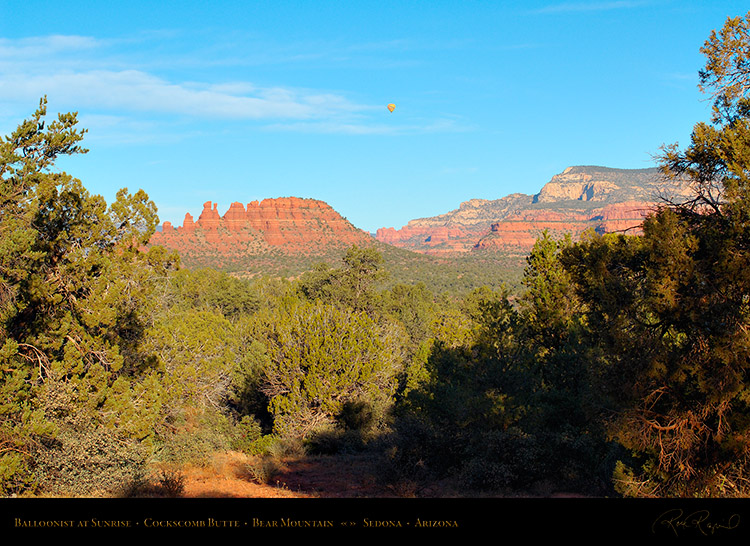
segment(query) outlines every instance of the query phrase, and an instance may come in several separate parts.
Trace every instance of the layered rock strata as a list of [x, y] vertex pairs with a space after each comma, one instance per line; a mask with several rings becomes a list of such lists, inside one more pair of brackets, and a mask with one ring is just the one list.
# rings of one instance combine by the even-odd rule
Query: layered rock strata
[[372, 243], [372, 237], [354, 226], [323, 201], [293, 197], [287, 197], [250, 202], [246, 206], [238, 202], [232, 203], [226, 213], [220, 216], [217, 203], [206, 202], [197, 221], [187, 212], [182, 227], [173, 227], [170, 222], [164, 222], [161, 231], [157, 231], [150, 240], [150, 245], [159, 245], [179, 251], [181, 255], [222, 256], [230, 258], [273, 252], [291, 254], [322, 254], [331, 249]]
[[400, 229], [382, 228], [377, 231], [376, 238], [383, 242], [422, 253], [435, 254], [492, 250], [526, 254], [532, 247], [538, 236], [546, 229], [557, 238], [569, 232], [575, 240], [586, 230], [593, 229], [600, 233], [617, 232], [638, 233], [645, 217], [660, 203], [685, 199], [690, 195], [690, 189], [683, 183], [665, 180], [658, 169], [617, 169], [584, 166], [567, 168], [564, 172], [554, 176], [536, 195], [514, 194], [498, 200], [471, 200], [461, 204], [460, 208], [436, 217], [413, 220]]

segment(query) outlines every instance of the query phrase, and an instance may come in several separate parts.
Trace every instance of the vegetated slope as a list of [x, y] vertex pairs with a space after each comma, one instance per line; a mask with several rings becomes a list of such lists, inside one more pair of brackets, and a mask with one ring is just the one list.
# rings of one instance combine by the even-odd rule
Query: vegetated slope
[[521, 290], [521, 279], [526, 262], [524, 255], [501, 252], [459, 253], [436, 255], [420, 253], [381, 243], [376, 247], [384, 256], [384, 268], [388, 273], [385, 285], [421, 283], [435, 293], [465, 294], [477, 287], [486, 286], [495, 289], [504, 285], [513, 293], [519, 294]]
[[536, 195], [514, 194], [495, 200], [475, 199], [462, 203], [458, 209], [438, 216], [413, 220], [400, 229], [382, 228], [377, 231], [376, 238], [383, 242], [427, 254], [473, 253], [479, 251], [499, 251], [513, 255], [526, 255], [540, 234], [546, 229], [556, 238], [570, 232], [574, 239], [589, 228], [601, 233], [619, 231], [637, 232], [644, 217], [665, 199], [679, 200], [690, 195], [686, 184], [666, 180], [657, 168], [639, 169], [620, 169], [592, 166], [567, 167], [564, 172], [554, 176]]

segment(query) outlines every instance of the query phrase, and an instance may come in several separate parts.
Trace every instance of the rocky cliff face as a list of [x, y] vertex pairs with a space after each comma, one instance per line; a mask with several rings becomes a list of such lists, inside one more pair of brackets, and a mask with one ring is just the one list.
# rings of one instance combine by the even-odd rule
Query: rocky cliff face
[[323, 201], [293, 197], [252, 201], [246, 206], [238, 202], [232, 203], [228, 211], [222, 216], [218, 213], [218, 205], [209, 201], [205, 203], [197, 221], [187, 212], [182, 227], [173, 227], [170, 222], [164, 222], [162, 229], [154, 234], [149, 243], [177, 250], [187, 262], [199, 258], [203, 262], [212, 257], [218, 258], [220, 262], [269, 253], [316, 255], [321, 255], [331, 250], [372, 243], [372, 236], [355, 227]]
[[639, 233], [643, 220], [652, 209], [653, 204], [635, 201], [604, 206], [588, 211], [567, 211], [562, 213], [554, 210], [535, 210], [521, 211], [491, 225], [489, 232], [479, 239], [471, 250], [490, 250], [510, 252], [528, 252], [542, 232], [547, 230], [553, 238], [562, 238], [569, 232], [575, 240], [587, 229], [593, 229], [599, 233], [620, 232], [634, 234]]
[[400, 229], [380, 228], [375, 237], [382, 242], [424, 253], [435, 254], [489, 250], [527, 254], [538, 237], [545, 229], [558, 238], [569, 232], [575, 240], [586, 230], [592, 228], [601, 233], [620, 231], [637, 234], [644, 218], [663, 199], [678, 200], [689, 196], [689, 188], [682, 184], [665, 181], [657, 169], [616, 169], [584, 166], [567, 168], [564, 172], [554, 176], [536, 195], [514, 194], [498, 200], [472, 200], [461, 204], [459, 209], [435, 217], [413, 220]]
[[497, 200], [483, 200], [475, 199], [462, 203], [458, 209], [436, 217], [413, 220], [399, 230], [392, 228], [381, 228], [377, 230], [376, 237], [379, 241], [399, 247], [430, 254], [439, 254], [469, 251], [480, 238], [487, 234], [492, 223], [532, 204], [532, 196], [521, 194], [513, 194]]

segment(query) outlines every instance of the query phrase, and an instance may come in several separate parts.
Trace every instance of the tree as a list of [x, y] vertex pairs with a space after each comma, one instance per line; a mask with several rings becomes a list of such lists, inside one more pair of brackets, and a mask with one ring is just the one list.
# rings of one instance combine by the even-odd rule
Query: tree
[[569, 235], [560, 241], [553, 240], [546, 229], [537, 240], [528, 258], [522, 282], [525, 289], [520, 303], [525, 324], [537, 342], [550, 346], [560, 346], [568, 334], [573, 322], [576, 318], [579, 305], [569, 275], [559, 262], [559, 257], [563, 250], [571, 246], [572, 241]]
[[713, 121], [718, 122], [729, 122], [748, 114], [748, 94], [750, 90], [750, 51], [747, 46], [750, 41], [750, 12], [743, 17], [728, 18], [718, 33], [713, 30], [700, 52], [706, 56], [706, 66], [699, 71], [700, 82], [699, 86], [702, 91], [709, 92], [714, 100], [714, 112]]
[[40, 479], [44, 455], [54, 450], [60, 457], [66, 453], [66, 444], [99, 427], [117, 427], [116, 434], [99, 436], [114, 453], [123, 442], [137, 442], [150, 435], [149, 425], [158, 413], [158, 404], [146, 404], [154, 385], [142, 344], [154, 298], [150, 296], [157, 282], [176, 266], [177, 258], [161, 249], [140, 251], [158, 223], [155, 206], [142, 191], [132, 195], [123, 189], [109, 208], [102, 197], [89, 194], [78, 179], [53, 169], [59, 156], [87, 152], [79, 144], [86, 130], [77, 130], [76, 113], [61, 114], [46, 126], [46, 99], [42, 99], [33, 116], [0, 142], [0, 376], [0, 491], [6, 493], [32, 486]]
[[712, 32], [702, 51], [708, 60], [700, 72], [701, 88], [715, 97], [713, 122], [696, 124], [688, 148], [680, 151], [676, 145], [665, 147], [661, 160], [664, 173], [691, 181], [696, 191], [693, 200], [668, 203], [645, 221], [643, 237], [604, 236], [573, 247], [562, 255], [586, 306], [592, 346], [598, 348], [599, 385], [607, 392], [613, 413], [608, 425], [610, 434], [637, 456], [632, 463], [621, 462], [616, 476], [618, 489], [624, 494], [642, 496], [718, 496], [747, 495], [750, 489], [750, 247], [750, 114], [748, 94], [750, 90], [750, 13], [744, 18], [729, 18], [720, 32]]
[[382, 269], [383, 257], [375, 248], [360, 248], [354, 244], [342, 258], [342, 268], [332, 268], [327, 264], [318, 264], [313, 270], [304, 275], [299, 284], [299, 292], [311, 301], [318, 300], [339, 305], [359, 311], [363, 311], [373, 316], [376, 310], [377, 302], [376, 283], [384, 277], [385, 273]]
[[264, 376], [263, 392], [269, 397], [269, 408], [274, 417], [274, 430], [283, 435], [306, 437], [313, 431], [333, 424], [346, 403], [363, 402], [383, 419], [395, 393], [397, 375], [403, 366], [403, 332], [392, 325], [378, 325], [364, 313], [345, 309], [320, 302], [311, 303], [289, 298], [277, 311], [259, 317], [269, 360]]
[[426, 376], [408, 390], [399, 409], [391, 453], [393, 466], [407, 478], [459, 476], [470, 486], [485, 488], [513, 486], [530, 474], [519, 470], [522, 465], [528, 463], [527, 438], [515, 427], [524, 411], [517, 398], [523, 373], [518, 367], [518, 316], [508, 298], [507, 290], [481, 287], [468, 294], [460, 306], [445, 309], [437, 315], [433, 330], [433, 340], [425, 366]]
[[574, 487], [599, 492], [608, 490], [612, 468], [606, 468], [608, 447], [601, 425], [601, 396], [592, 387], [592, 378], [595, 374], [590, 364], [589, 346], [583, 340], [586, 327], [583, 300], [577, 295], [571, 274], [562, 266], [562, 256], [574, 246], [569, 235], [556, 241], [545, 231], [537, 240], [527, 260], [522, 282], [526, 289], [519, 301], [521, 331], [519, 335], [523, 356], [523, 389], [519, 396], [527, 409], [521, 426], [542, 446], [535, 467], [547, 469], [545, 478], [566, 488]]

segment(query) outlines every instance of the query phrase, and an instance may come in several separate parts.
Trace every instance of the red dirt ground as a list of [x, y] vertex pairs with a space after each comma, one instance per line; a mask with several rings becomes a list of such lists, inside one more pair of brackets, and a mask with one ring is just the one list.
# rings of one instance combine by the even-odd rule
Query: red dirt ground
[[378, 485], [372, 465], [365, 457], [309, 458], [288, 460], [280, 464], [267, 484], [262, 484], [253, 479], [249, 466], [259, 462], [239, 454], [231, 453], [219, 457], [209, 466], [185, 469], [182, 472], [185, 479], [182, 497], [197, 498], [316, 498], [389, 497], [398, 496], [394, 491]]
[[[410, 497], [437, 498], [487, 496], [486, 493], [459, 491], [447, 483], [434, 483], [427, 489], [418, 489], [414, 483], [404, 482], [393, 485], [384, 485], [377, 479], [378, 473], [377, 464], [367, 456], [357, 455], [329, 457], [309, 457], [286, 460], [282, 463], [278, 463], [272, 476], [264, 484], [253, 478], [252, 467], [260, 461], [239, 453], [228, 453], [217, 457], [210, 465], [182, 469], [180, 472], [184, 479], [184, 488], [180, 496], [186, 498], [383, 498]], [[541, 489], [534, 491], [508, 493], [488, 496], [568, 498], [585, 496], [577, 493]]]

